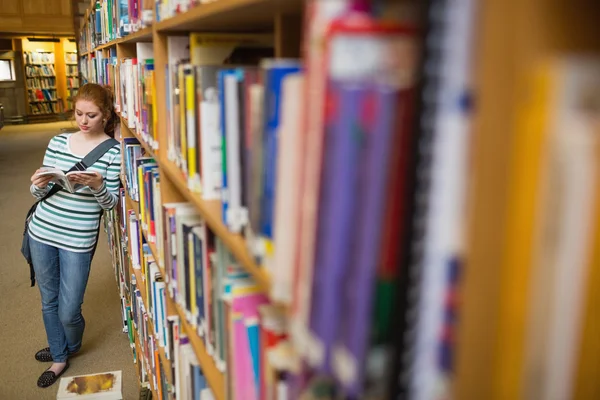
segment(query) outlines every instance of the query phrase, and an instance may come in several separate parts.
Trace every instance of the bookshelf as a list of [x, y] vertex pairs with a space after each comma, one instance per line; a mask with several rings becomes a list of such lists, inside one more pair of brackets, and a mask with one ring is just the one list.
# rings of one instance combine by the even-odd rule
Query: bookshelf
[[76, 49], [71, 51], [65, 51], [66, 76], [67, 94], [66, 101], [67, 99], [67, 103], [66, 110], [73, 110], [73, 104], [72, 100], [76, 95], [80, 85], [79, 82], [79, 77], [78, 58]]
[[24, 60], [26, 83], [27, 98], [29, 105], [29, 115], [55, 115], [58, 111], [58, 107], [57, 84], [55, 68], [55, 54], [53, 50], [38, 49], [38, 50], [24, 52]]
[[[118, 37], [108, 42], [100, 43], [80, 42], [80, 62], [82, 66], [83, 81], [102, 81], [108, 83], [112, 72], [106, 73], [106, 68], [111, 69], [110, 65], [118, 64], [125, 58], [136, 57], [136, 43], [153, 43], [156, 74], [164, 73], [162, 62], [166, 57], [166, 38], [171, 32], [188, 33], [192, 25], [197, 32], [197, 26], [202, 26], [202, 30], [212, 30], [218, 25], [222, 31], [252, 31], [258, 29], [274, 32], [277, 20], [283, 12], [299, 28], [302, 8], [301, 1], [284, 2], [272, 1], [238, 1], [222, 0], [194, 8], [185, 13], [154, 24], [150, 27], [144, 27], [123, 37]], [[220, 201], [204, 200], [190, 191], [178, 167], [168, 160], [164, 151], [165, 147], [153, 148], [130, 126], [128, 118], [121, 115], [121, 137], [137, 138], [148, 155], [158, 161], [163, 202], [183, 201], [190, 202], [204, 219], [211, 230], [224, 244], [237, 260], [266, 294], [270, 289], [270, 280], [266, 271], [255, 263], [242, 236], [231, 233], [222, 221]], [[216, 365], [214, 359], [208, 352], [203, 340], [186, 318], [186, 311], [168, 295], [166, 301], [169, 315], [180, 315], [181, 330], [186, 331], [203, 373], [215, 399], [227, 399], [227, 376]], [[282, 40], [287, 34], [278, 28], [279, 48], [274, 50], [279, 54], [299, 55], [299, 32], [293, 32], [295, 40]], [[164, 106], [164, 82], [156, 80], [159, 142], [166, 142], [162, 125]], [[148, 300], [145, 294], [145, 280], [140, 271], [128, 263], [128, 270], [135, 278], [142, 295], [142, 300], [148, 310]], [[125, 193], [125, 211], [140, 216], [140, 205]], [[159, 348], [159, 356], [168, 373], [169, 383], [173, 382], [171, 371], [172, 359], [168, 359], [163, 348]], [[135, 348], [139, 364], [144, 340], [139, 337], [139, 327], [135, 335]], [[148, 242], [151, 254], [158, 260], [158, 250], [155, 244]], [[118, 82], [120, 71], [117, 65], [113, 73]], [[83, 28], [91, 38], [92, 33], [86, 23]], [[86, 15], [86, 20], [93, 19], [91, 9]], [[142, 230], [140, 237], [147, 241], [147, 233]], [[164, 268], [160, 267], [162, 276], [167, 276]], [[150, 321], [149, 325], [151, 330], [154, 323]], [[150, 385], [156, 396], [155, 388]]]
[[[432, 366], [425, 379], [439, 384], [440, 390], [457, 398], [520, 398], [528, 384], [526, 337], [531, 328], [528, 314], [532, 289], [534, 241], [540, 223], [534, 215], [540, 170], [524, 172], [528, 160], [542, 160], [538, 148], [523, 139], [523, 113], [530, 112], [531, 105], [525, 101], [531, 91], [532, 67], [544, 55], [577, 51], [600, 52], [600, 44], [594, 31], [599, 13], [565, 9], [552, 0], [539, 0], [521, 5], [486, 0], [477, 12], [476, 43], [469, 43], [474, 57], [472, 87], [477, 89], [477, 109], [466, 116], [474, 123], [465, 144], [468, 149], [463, 155], [471, 164], [470, 171], [454, 172], [469, 182], [460, 194], [444, 192], [468, 210], [453, 220], [457, 230], [446, 236], [465, 236], [465, 243], [448, 245], [461, 247], [452, 254], [461, 266], [460, 283], [432, 300], [445, 304], [433, 310], [454, 315], [452, 296], [460, 294], [458, 322], [453, 320], [449, 332], [449, 356], [454, 364], [441, 372]], [[137, 139], [146, 156], [154, 159], [160, 184], [160, 204], [187, 202], [238, 265], [268, 299], [269, 303], [292, 320], [296, 315], [293, 304], [279, 302], [272, 296], [279, 279], [249, 250], [253, 247], [245, 233], [235, 233], [225, 221], [221, 199], [206, 199], [190, 188], [184, 164], [169, 153], [173, 101], [167, 80], [171, 38], [199, 32], [222, 33], [272, 33], [275, 58], [299, 57], [301, 39], [314, 45], [325, 37], [306, 37], [304, 20], [309, 2], [298, 0], [218, 0], [197, 5], [177, 14], [159, 7], [152, 24], [142, 24], [138, 15], [127, 35], [115, 28], [97, 35], [93, 26], [112, 26], [105, 21], [104, 1], [93, 2], [86, 15], [79, 51], [84, 80], [121, 85], [124, 60], [136, 58], [138, 63], [152, 59], [153, 83], [152, 118], [142, 116], [142, 110], [121, 110], [121, 137]], [[419, 316], [421, 301], [415, 293], [427, 296], [418, 269], [428, 267], [416, 252], [422, 248], [420, 227], [447, 232], [447, 227], [425, 219], [430, 205], [438, 205], [425, 182], [440, 171], [419, 170], [424, 159], [407, 152], [405, 194], [403, 231], [391, 235], [399, 241], [398, 262], [408, 271], [398, 279], [399, 300], [390, 307], [399, 321], [398, 338], [408, 331], [417, 332], [416, 324], [403, 316]], [[598, 267], [591, 268], [586, 296], [582, 301], [581, 343], [572, 374], [574, 398], [586, 399], [600, 391], [593, 372], [599, 370], [600, 349], [595, 339], [600, 331], [593, 312], [598, 296]], [[185, 332], [209, 388], [216, 399], [232, 398], [230, 359], [220, 360], [190, 319], [186, 305], [167, 294], [165, 301], [169, 317], [179, 317], [181, 332]], [[266, 358], [283, 370], [296, 372], [298, 358], [311, 361], [319, 344], [303, 332], [296, 333], [290, 321], [291, 346]], [[417, 362], [406, 355], [420, 337], [394, 342], [394, 372], [399, 375], [410, 367], [401, 362]], [[420, 144], [433, 159], [446, 150], [426, 142], [424, 128], [420, 126], [413, 142], [395, 143], [417, 153]], [[177, 365], [164, 347], [155, 347], [171, 385]], [[148, 311], [151, 301], [145, 293], [147, 278], [128, 262], [128, 273], [134, 275]], [[140, 228], [140, 244], [145, 241], [154, 261], [162, 258], [160, 246], [150, 240], [150, 233]], [[124, 212], [142, 221], [141, 202], [134, 201], [126, 191]], [[596, 215], [590, 241], [595, 252], [590, 256], [597, 264], [600, 224]], [[336, 372], [340, 381], [350, 372], [344, 368], [344, 353], [338, 352]], [[302, 62], [323, 68], [323, 58], [307, 59], [309, 45], [305, 44]], [[140, 57], [140, 45], [151, 44], [152, 56]], [[136, 332], [135, 346], [138, 356], [146, 340]], [[160, 275], [167, 281], [173, 272], [159, 264]], [[418, 98], [417, 117], [430, 104]], [[515, 23], [515, 35], [506, 40], [506, 27]], [[414, 390], [405, 380], [394, 391]], [[460, 2], [463, 12], [471, 2]], [[151, 332], [157, 322], [148, 320]], [[426, 332], [434, 340], [437, 331]], [[423, 241], [432, 241], [430, 231]], [[140, 133], [139, 124], [146, 124]]]

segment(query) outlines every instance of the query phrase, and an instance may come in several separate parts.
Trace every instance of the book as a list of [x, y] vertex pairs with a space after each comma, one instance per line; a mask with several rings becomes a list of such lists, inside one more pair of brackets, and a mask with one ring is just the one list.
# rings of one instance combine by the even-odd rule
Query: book
[[71, 171], [66, 173], [61, 170], [57, 168], [46, 168], [44, 167], [42, 172], [36, 174], [36, 176], [52, 176], [51, 182], [52, 182], [61, 186], [70, 193], [74, 193], [79, 190], [87, 186], [81, 184], [77, 184], [69, 180], [69, 176], [77, 174], [86, 174], [95, 175], [95, 172], [91, 171]]
[[118, 400], [122, 399], [122, 374], [120, 370], [100, 373], [74, 376], [61, 378], [57, 394], [57, 400], [70, 399], [111, 399]]

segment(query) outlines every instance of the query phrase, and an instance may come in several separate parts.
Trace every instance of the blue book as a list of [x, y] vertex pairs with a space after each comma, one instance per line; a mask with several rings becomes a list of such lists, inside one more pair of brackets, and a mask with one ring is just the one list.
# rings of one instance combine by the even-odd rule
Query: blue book
[[130, 29], [129, 13], [128, 6], [128, 0], [119, 0], [119, 33], [121, 37], [125, 36], [129, 33]]
[[222, 203], [222, 220], [225, 225], [226, 223], [226, 217], [229, 205], [229, 196], [227, 170], [227, 146], [226, 135], [227, 123], [228, 123], [226, 115], [225, 98], [225, 77], [229, 75], [236, 75], [240, 73], [235, 69], [221, 69], [217, 74], [220, 110], [220, 120], [221, 126], [220, 126], [222, 142], [222, 172], [223, 170], [222, 179], [221, 201]]
[[204, 228], [193, 228], [194, 238], [194, 250], [195, 258], [194, 262], [195, 266], [196, 292], [195, 294], [196, 298], [196, 304], [198, 309], [197, 320], [198, 327], [202, 327], [202, 322], [205, 318], [204, 307], [204, 289], [203, 285], [204, 277], [204, 270], [205, 266], [203, 264], [204, 256], [203, 252], [201, 236], [199, 236], [199, 230]]
[[287, 75], [301, 71], [301, 64], [299, 60], [271, 59], [263, 61], [261, 66], [264, 72], [264, 119], [263, 142], [263, 177], [262, 181], [263, 187], [261, 199], [261, 234], [269, 240], [273, 240], [273, 220], [274, 214], [278, 140], [277, 138], [280, 121], [283, 80]]

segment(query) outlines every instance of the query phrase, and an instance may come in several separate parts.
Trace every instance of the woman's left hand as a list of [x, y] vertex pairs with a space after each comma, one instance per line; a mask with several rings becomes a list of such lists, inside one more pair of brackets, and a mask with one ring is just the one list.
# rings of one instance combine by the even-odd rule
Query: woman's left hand
[[95, 171], [90, 171], [94, 174], [85, 173], [85, 174], [81, 173], [77, 173], [69, 174], [69, 180], [72, 182], [82, 184], [88, 186], [93, 190], [97, 190], [101, 188], [103, 181], [103, 177], [100, 173]]

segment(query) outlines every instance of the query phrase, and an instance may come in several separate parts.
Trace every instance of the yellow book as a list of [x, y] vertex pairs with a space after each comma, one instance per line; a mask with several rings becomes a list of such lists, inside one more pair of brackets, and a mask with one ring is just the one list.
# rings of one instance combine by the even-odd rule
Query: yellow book
[[506, 245], [500, 283], [501, 299], [498, 325], [497, 374], [494, 387], [495, 399], [518, 399], [522, 384], [523, 360], [527, 303], [533, 240], [534, 221], [543, 145], [547, 126], [547, 117], [551, 102], [551, 96], [555, 89], [551, 67], [547, 65], [536, 74], [528, 94], [528, 98], [524, 99], [517, 127], [513, 149], [513, 157], [510, 167], [510, 192], [505, 233], [506, 237]]
[[[517, 125], [509, 174], [510, 181], [505, 232], [505, 245], [500, 284], [500, 308], [498, 326], [494, 398], [501, 399], [558, 398], [564, 398], [571, 391], [574, 339], [577, 334], [581, 304], [578, 288], [585, 273], [581, 263], [585, 248], [569, 245], [569, 236], [585, 236], [585, 216], [588, 196], [581, 196], [581, 190], [586, 186], [564, 177], [572, 175], [573, 151], [581, 147], [581, 143], [572, 142], [571, 130], [577, 125], [579, 134], [587, 129], [573, 106], [573, 98], [586, 89], [595, 78], [592, 68], [595, 62], [585, 59], [552, 58], [541, 62], [532, 77]], [[571, 254], [574, 269], [570, 269], [563, 260]], [[574, 213], [565, 208], [564, 202], [576, 204]], [[564, 148], [570, 146], [570, 153]]]
[[[596, 206], [594, 223], [595, 233], [592, 244], [593, 254], [589, 266], [586, 306], [584, 316], [584, 323], [580, 340], [575, 386], [574, 399], [579, 400], [595, 399], [600, 398], [600, 356], [600, 318], [598, 308], [600, 304], [600, 182], [596, 182]], [[600, 159], [600, 149], [596, 149], [598, 159]], [[600, 134], [600, 126], [597, 133]]]
[[178, 74], [179, 86], [179, 107], [180, 129], [179, 135], [180, 137], [180, 152], [179, 157], [180, 163], [180, 167], [184, 172], [187, 177], [187, 138], [186, 115], [186, 107], [185, 94], [186, 90], [185, 83], [185, 66], [179, 66]]
[[185, 71], [185, 84], [186, 88], [185, 93], [185, 108], [187, 135], [187, 158], [188, 180], [188, 186], [190, 189], [194, 189], [193, 184], [198, 173], [197, 164], [197, 145], [196, 112], [196, 102], [195, 73], [194, 68], [190, 67]]

